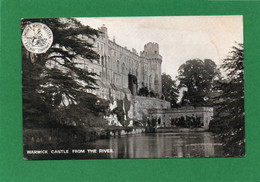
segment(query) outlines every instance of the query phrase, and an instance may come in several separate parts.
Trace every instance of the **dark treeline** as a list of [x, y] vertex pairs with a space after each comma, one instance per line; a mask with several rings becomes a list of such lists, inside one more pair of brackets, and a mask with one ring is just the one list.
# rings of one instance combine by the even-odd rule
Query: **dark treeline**
[[93, 49], [93, 44], [87, 41], [77, 38], [84, 36], [93, 41], [99, 35], [98, 31], [82, 24], [75, 19], [67, 18], [60, 19], [52, 18], [50, 19], [22, 19], [22, 32], [27, 25], [35, 22], [39, 22], [45, 24], [52, 30], [54, 39], [52, 45], [48, 51], [42, 54], [37, 55], [29, 52], [22, 45], [22, 76], [23, 114], [24, 144], [27, 145], [33, 144], [38, 146], [42, 143], [49, 143], [56, 145], [63, 143], [70, 144], [74, 142], [87, 141], [94, 138], [99, 133], [92, 128], [96, 127], [105, 127], [107, 123], [104, 119], [104, 115], [108, 107], [108, 102], [89, 92], [89, 90], [95, 90], [97, 86], [95, 76], [97, 75], [81, 68], [80, 64], [76, 60], [80, 57], [91, 61], [98, 60], [99, 56]]
[[214, 113], [214, 117], [209, 126], [210, 130], [220, 135], [224, 148], [225, 152], [227, 156], [245, 156], [245, 121], [244, 98], [244, 49], [243, 44], [238, 44], [232, 48], [232, 50], [228, 56], [224, 59], [220, 69], [226, 72], [226, 76], [216, 81], [214, 85], [214, 94], [211, 98], [214, 102], [213, 101]]
[[201, 121], [201, 117], [197, 116], [189, 116], [183, 117], [184, 116], [177, 118], [172, 118], [171, 121], [171, 125], [176, 127], [189, 128], [199, 128], [203, 126], [203, 123]]

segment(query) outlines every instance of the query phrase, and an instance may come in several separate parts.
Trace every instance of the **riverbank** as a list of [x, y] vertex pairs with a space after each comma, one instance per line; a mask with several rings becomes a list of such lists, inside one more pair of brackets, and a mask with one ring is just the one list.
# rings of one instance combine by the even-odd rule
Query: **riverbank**
[[154, 132], [159, 133], [167, 133], [165, 132], [170, 133], [168, 132], [172, 133], [185, 132], [204, 132], [208, 131], [208, 128], [158, 128], [154, 130], [156, 131]]
[[108, 132], [110, 136], [124, 135], [128, 135], [135, 134], [145, 133], [145, 127], [117, 127], [115, 128], [111, 128], [107, 129]]
[[106, 127], [98, 127], [86, 128], [82, 128], [81, 131], [69, 128], [44, 128], [40, 129], [36, 128], [24, 129], [23, 132], [23, 136], [24, 144], [28, 146], [35, 146], [47, 144], [52, 145], [60, 144], [63, 143], [64, 145], [77, 142], [86, 142], [93, 141], [99, 139], [107, 139], [113, 136], [130, 135], [144, 133], [145, 131], [145, 127], [127, 127], [113, 126], [110, 126]]
[[105, 130], [109, 133], [108, 136], [116, 136], [136, 134], [145, 133], [174, 133], [191, 132], [207, 132], [208, 130], [208, 128], [188, 128], [170, 127], [163, 127], [159, 128], [151, 127], [117, 127], [113, 128], [114, 127]]

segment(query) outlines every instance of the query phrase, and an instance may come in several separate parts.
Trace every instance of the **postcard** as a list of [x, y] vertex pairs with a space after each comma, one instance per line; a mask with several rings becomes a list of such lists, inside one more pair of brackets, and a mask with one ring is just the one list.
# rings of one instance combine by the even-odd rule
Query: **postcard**
[[243, 16], [163, 16], [161, 17], [111, 17], [89, 18], [55, 18], [21, 19], [23, 122], [23, 148], [24, 160], [106, 159], [169, 158], [245, 157], [244, 69]]

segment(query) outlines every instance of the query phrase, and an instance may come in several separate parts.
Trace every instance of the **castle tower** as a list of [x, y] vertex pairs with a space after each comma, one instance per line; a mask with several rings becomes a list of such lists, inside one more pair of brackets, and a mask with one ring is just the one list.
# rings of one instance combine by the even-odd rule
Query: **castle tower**
[[101, 48], [99, 53], [101, 60], [102, 71], [101, 72], [102, 77], [101, 77], [103, 82], [107, 82], [108, 80], [108, 74], [109, 74], [107, 69], [108, 67], [109, 62], [108, 53], [108, 40], [109, 40], [107, 27], [106, 27], [104, 23], [100, 28], [97, 29], [101, 32], [99, 39], [100, 48]]
[[100, 35], [104, 38], [108, 38], [108, 33], [107, 28], [104, 23], [99, 29], [99, 31], [100, 31], [104, 34]]
[[150, 42], [144, 46], [144, 50], [145, 51], [141, 52], [141, 56], [146, 58], [148, 61], [151, 67], [152, 72], [150, 76], [149, 74], [149, 80], [150, 88], [149, 86], [150, 91], [152, 90], [157, 94], [159, 95], [159, 98], [162, 94], [162, 86], [161, 75], [161, 71], [162, 57], [159, 53], [159, 45], [158, 43]]

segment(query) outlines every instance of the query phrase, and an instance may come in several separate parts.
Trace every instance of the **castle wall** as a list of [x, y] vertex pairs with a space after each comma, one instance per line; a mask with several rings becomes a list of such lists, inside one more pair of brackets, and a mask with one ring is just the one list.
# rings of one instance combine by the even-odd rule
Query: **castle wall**
[[136, 120], [141, 120], [145, 119], [142, 117], [147, 117], [151, 114], [149, 114], [149, 110], [154, 109], [169, 109], [170, 107], [170, 102], [163, 100], [155, 98], [152, 98], [146, 97], [137, 96], [133, 98], [134, 107], [133, 110], [135, 117]]
[[[149, 110], [154, 109], [169, 109], [170, 107], [170, 102], [163, 100], [155, 98], [139, 96], [133, 96], [132, 94], [119, 91], [115, 92], [113, 89], [110, 96], [105, 96], [108, 98], [113, 98], [110, 102], [109, 106], [111, 111], [117, 107], [119, 107], [119, 102], [123, 102], [123, 109], [126, 114], [127, 112], [127, 114], [124, 119], [129, 121], [129, 125], [132, 125], [133, 121], [141, 121], [145, 119], [149, 116]], [[119, 121], [118, 121], [116, 116], [112, 114], [111, 115], [107, 117], [107, 119], [110, 125], [122, 126], [121, 125]]]
[[[110, 40], [108, 36], [106, 27], [102, 26], [99, 30], [103, 33], [93, 43], [95, 48], [94, 49], [100, 56], [99, 60], [90, 61], [79, 59], [78, 61], [82, 63], [81, 67], [91, 72], [97, 73], [97, 79], [98, 89], [88, 91], [101, 97], [102, 98], [110, 101], [110, 111], [120, 106], [118, 104], [123, 102], [123, 108], [127, 115], [125, 119], [130, 121], [141, 120], [148, 115], [148, 110], [153, 108], [162, 109], [170, 108], [170, 103], [166, 101], [159, 99], [162, 95], [161, 80], [161, 69], [162, 57], [159, 53], [159, 44], [150, 42], [144, 45], [144, 49], [139, 55], [135, 49], [130, 50], [117, 44], [114, 40]], [[141, 87], [147, 87], [149, 92], [153, 91], [157, 98], [145, 97], [138, 96], [136, 95]], [[134, 86], [135, 92], [131, 93], [129, 89], [129, 74], [133, 75], [137, 78], [137, 82]], [[107, 119], [110, 125], [114, 125], [121, 126], [115, 115], [111, 114]], [[128, 106], [129, 102], [131, 106]]]
[[144, 49], [139, 56], [135, 49], [130, 50], [125, 47], [119, 45], [114, 41], [109, 40], [106, 27], [102, 26], [99, 30], [104, 33], [99, 36], [94, 43], [95, 49], [93, 50], [97, 51], [101, 58], [97, 61], [91, 62], [86, 62], [87, 66], [100, 76], [100, 80], [104, 83], [113, 84], [122, 89], [128, 89], [128, 75], [130, 74], [136, 76], [137, 80], [136, 91], [137, 93], [141, 87], [147, 87], [149, 91], [153, 91], [154, 93], [158, 95], [158, 99], [162, 95], [161, 84], [161, 67], [162, 57], [159, 53], [159, 45], [156, 43], [149, 43], [144, 46]]

